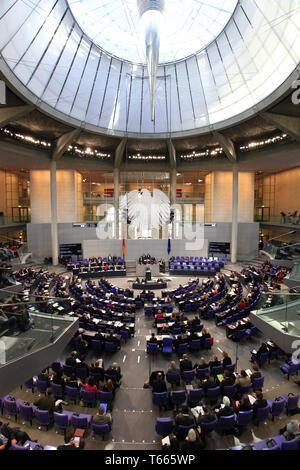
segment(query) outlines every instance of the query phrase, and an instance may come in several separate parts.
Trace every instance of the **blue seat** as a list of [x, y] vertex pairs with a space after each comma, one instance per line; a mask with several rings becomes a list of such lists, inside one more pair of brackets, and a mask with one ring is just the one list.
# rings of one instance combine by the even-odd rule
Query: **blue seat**
[[201, 340], [199, 339], [195, 339], [191, 341], [190, 346], [190, 350], [192, 351], [196, 351], [200, 350], [201, 346]]
[[109, 435], [110, 431], [109, 425], [107, 424], [101, 425], [93, 424], [92, 422], [92, 429], [95, 437], [96, 434], [97, 435], [103, 436], [102, 437], [104, 441], [105, 436]]
[[172, 354], [173, 349], [172, 344], [172, 338], [163, 338], [162, 352], [165, 354]]
[[283, 364], [284, 365], [280, 366], [280, 369], [285, 375], [286, 373], [289, 381], [290, 376], [294, 376], [294, 375], [298, 374], [298, 364], [296, 364], [292, 362], [287, 362], [289, 363]]
[[203, 389], [201, 388], [197, 388], [199, 389], [194, 389], [188, 390], [188, 396], [187, 400], [188, 406], [193, 407], [198, 405], [201, 401], [203, 397]]
[[221, 416], [219, 419], [217, 426], [217, 431], [221, 433], [223, 433], [227, 431], [231, 431], [234, 427], [236, 423], [236, 416], [234, 415], [230, 415], [232, 416]]
[[196, 378], [200, 380], [201, 381], [203, 381], [205, 378], [208, 373], [209, 375], [209, 368], [197, 368], [196, 371]]
[[157, 434], [163, 437], [165, 437], [171, 434], [173, 430], [173, 422], [172, 418], [167, 417], [165, 418], [156, 418], [156, 430]]
[[276, 416], [276, 417], [280, 416], [283, 412], [285, 407], [286, 402], [283, 396], [282, 398], [276, 401], [272, 399], [267, 400], [268, 404], [270, 408], [270, 412], [272, 416], [272, 421], [274, 421], [274, 417]]
[[178, 407], [178, 405], [182, 405], [186, 400], [186, 394], [185, 390], [181, 390], [179, 391], [172, 391], [171, 394], [171, 400], [174, 406]]
[[257, 378], [253, 378], [252, 384], [253, 390], [254, 391], [260, 390], [260, 392], [263, 388], [264, 382], [264, 377], [261, 377]]
[[268, 416], [270, 412], [270, 408], [268, 404], [266, 407], [262, 408], [258, 408], [256, 413], [254, 421], [258, 426], [260, 422], [265, 421], [268, 419]]
[[195, 376], [195, 370], [190, 370], [192, 371], [183, 371], [182, 373], [182, 377], [184, 381], [184, 382], [189, 384], [194, 380]]
[[152, 355], [153, 355], [157, 354], [158, 350], [158, 345], [159, 344], [155, 343], [148, 342], [147, 345], [147, 354]]
[[242, 411], [238, 412], [237, 418], [237, 422], [238, 426], [242, 427], [246, 427], [251, 425], [253, 418], [253, 414], [254, 414], [253, 410], [249, 410], [251, 411]]
[[166, 406], [168, 403], [168, 396], [167, 392], [162, 392], [160, 393], [154, 392], [152, 397], [153, 401], [153, 404], [159, 407], [160, 410], [162, 406]]
[[169, 371], [166, 375], [166, 380], [171, 386], [176, 385], [180, 385], [181, 378], [180, 373], [169, 373]]

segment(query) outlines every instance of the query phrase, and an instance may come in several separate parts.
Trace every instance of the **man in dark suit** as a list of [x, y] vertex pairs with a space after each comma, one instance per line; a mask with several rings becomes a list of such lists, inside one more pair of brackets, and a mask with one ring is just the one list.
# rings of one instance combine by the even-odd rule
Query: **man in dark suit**
[[206, 377], [202, 384], [203, 390], [205, 395], [207, 394], [207, 390], [211, 388], [215, 388], [216, 386], [215, 382], [214, 382], [213, 378], [211, 378], [209, 374], [206, 374]]
[[187, 354], [183, 354], [182, 359], [181, 361], [180, 359], [180, 370], [181, 372], [186, 371], [191, 371], [193, 368], [191, 360], [189, 360]]
[[153, 393], [159, 393], [166, 392], [167, 390], [167, 388], [165, 380], [164, 380], [162, 375], [160, 372], [157, 374], [157, 378], [153, 381], [152, 385], [152, 389]]
[[42, 370], [40, 374], [38, 376], [38, 380], [45, 382], [47, 382], [47, 387], [51, 386], [50, 385], [50, 379], [48, 374], [47, 373], [46, 369]]
[[194, 417], [189, 414], [189, 410], [187, 406], [182, 406], [181, 411], [181, 412], [176, 415], [175, 420], [175, 428], [174, 432], [178, 439], [180, 440], [185, 439], [187, 432], [185, 429], [180, 429], [179, 426], [190, 426], [196, 423], [195, 422]]
[[267, 400], [264, 399], [263, 394], [262, 392], [258, 391], [257, 390], [256, 395], [257, 398], [253, 405], [254, 417], [257, 413], [257, 410], [260, 408], [264, 408], [268, 405]]
[[69, 366], [72, 366], [74, 370], [75, 370], [77, 366], [76, 359], [78, 357], [78, 353], [75, 351], [73, 351], [70, 356], [66, 359], [65, 364]]

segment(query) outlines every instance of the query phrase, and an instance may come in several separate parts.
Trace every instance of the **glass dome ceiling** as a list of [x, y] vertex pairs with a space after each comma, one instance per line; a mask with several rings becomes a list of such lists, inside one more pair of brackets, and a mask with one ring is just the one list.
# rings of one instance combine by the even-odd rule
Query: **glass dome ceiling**
[[[73, 15], [67, 0], [0, 0], [0, 72], [14, 90], [27, 102], [32, 103], [43, 112], [72, 126], [82, 128], [93, 132], [119, 136], [145, 138], [173, 138], [211, 132], [229, 127], [258, 114], [291, 90], [293, 81], [299, 77], [300, 47], [300, 0], [239, 0], [235, 9], [228, 22], [219, 35], [201, 50], [197, 46], [194, 53], [183, 59], [158, 65], [157, 72], [155, 116], [152, 121], [148, 71], [145, 63], [134, 63], [113, 55], [97, 45], [82, 29]], [[99, 4], [110, 5], [113, 11], [113, 5], [120, 4], [118, 0], [99, 0]], [[184, 10], [195, 1], [177, 0], [185, 4], [180, 15], [185, 18]], [[219, 7], [227, 2], [215, 0]], [[211, 39], [206, 36], [203, 40], [204, 44]], [[141, 51], [145, 42], [141, 39]], [[120, 49], [125, 45], [121, 40]], [[211, 0], [202, 3], [211, 4]]]
[[[167, 0], [160, 49], [160, 63], [171, 62], [182, 59], [204, 48], [218, 36], [228, 22], [237, 4], [237, 0]], [[114, 56], [137, 63], [145, 63], [146, 61], [141, 23], [136, 0], [67, 0], [70, 6], [74, 16], [82, 29], [92, 41]]]

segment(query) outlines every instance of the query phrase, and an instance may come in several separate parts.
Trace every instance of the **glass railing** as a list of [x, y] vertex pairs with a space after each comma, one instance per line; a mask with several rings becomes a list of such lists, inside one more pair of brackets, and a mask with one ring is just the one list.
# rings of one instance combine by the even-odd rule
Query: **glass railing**
[[14, 217], [10, 216], [6, 216], [0, 215], [0, 225], [8, 225], [24, 223], [30, 223], [30, 217], [28, 216], [16, 216]]
[[256, 314], [258, 316], [269, 324], [282, 332], [300, 337], [300, 292], [296, 292], [300, 289], [300, 287], [287, 292], [273, 293], [271, 292], [263, 293]]
[[287, 224], [300, 225], [300, 216], [296, 216], [296, 217], [285, 215], [287, 216], [271, 216], [263, 215], [265, 216], [260, 215], [256, 215], [255, 217], [255, 221], [258, 222], [263, 222], [281, 224], [285, 225]]
[[267, 253], [274, 259], [280, 259], [287, 260], [296, 261], [300, 260], [300, 243], [284, 243], [277, 240], [272, 240], [265, 243], [263, 249]]
[[[66, 307], [65, 302], [60, 299], [52, 299], [43, 303], [30, 302], [14, 304], [8, 303], [5, 304], [1, 303], [0, 307], [5, 316], [0, 315], [0, 367], [5, 365], [10, 362], [42, 349], [52, 344], [66, 332], [75, 322], [76, 318], [69, 316], [67, 312], [71, 309]], [[5, 296], [7, 300], [7, 293], [0, 291], [0, 298], [2, 302]]]

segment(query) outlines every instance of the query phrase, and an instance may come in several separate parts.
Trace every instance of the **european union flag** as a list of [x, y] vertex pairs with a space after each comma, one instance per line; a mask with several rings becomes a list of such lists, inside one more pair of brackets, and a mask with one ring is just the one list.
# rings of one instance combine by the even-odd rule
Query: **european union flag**
[[171, 240], [169, 237], [168, 242], [168, 254], [170, 254], [171, 250]]

